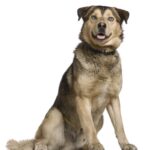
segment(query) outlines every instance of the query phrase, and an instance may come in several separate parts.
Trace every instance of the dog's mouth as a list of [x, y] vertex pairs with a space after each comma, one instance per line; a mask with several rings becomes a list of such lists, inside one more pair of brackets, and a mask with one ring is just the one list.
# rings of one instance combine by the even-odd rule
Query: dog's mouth
[[100, 32], [94, 35], [92, 32], [92, 34], [93, 38], [99, 40], [99, 41], [103, 41], [109, 38], [112, 34], [111, 32], [108, 36], [103, 32]]

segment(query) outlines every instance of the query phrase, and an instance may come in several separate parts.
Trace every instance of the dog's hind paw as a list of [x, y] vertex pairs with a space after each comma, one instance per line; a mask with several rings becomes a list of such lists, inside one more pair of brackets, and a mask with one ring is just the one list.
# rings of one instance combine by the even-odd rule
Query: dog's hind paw
[[102, 145], [98, 143], [99, 144], [95, 144], [89, 145], [89, 150], [104, 150], [103, 146]]
[[48, 150], [47, 145], [41, 144], [35, 144], [35, 146], [34, 150]]

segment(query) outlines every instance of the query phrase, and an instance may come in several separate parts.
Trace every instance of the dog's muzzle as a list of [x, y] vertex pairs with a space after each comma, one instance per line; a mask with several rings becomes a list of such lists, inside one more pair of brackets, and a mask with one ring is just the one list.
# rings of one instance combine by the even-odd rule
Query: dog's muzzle
[[110, 34], [111, 35], [106, 35], [106, 27], [107, 27], [105, 23], [103, 22], [99, 22], [97, 25], [97, 32], [96, 33], [92, 33], [93, 37], [98, 40], [102, 41], [110, 37], [112, 35]]
[[98, 29], [98, 33], [96, 37], [98, 38], [96, 39], [104, 40], [106, 37], [105, 31], [106, 29], [106, 24], [103, 22], [99, 22], [101, 23], [98, 23], [97, 27]]

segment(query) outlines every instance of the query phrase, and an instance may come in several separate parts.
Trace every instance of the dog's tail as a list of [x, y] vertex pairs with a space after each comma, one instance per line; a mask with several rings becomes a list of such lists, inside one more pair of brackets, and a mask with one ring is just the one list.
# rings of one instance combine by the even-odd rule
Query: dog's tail
[[8, 141], [6, 147], [7, 145], [8, 150], [33, 150], [34, 149], [34, 145], [35, 141], [33, 140], [27, 140], [19, 141], [19, 142], [15, 140], [10, 140]]

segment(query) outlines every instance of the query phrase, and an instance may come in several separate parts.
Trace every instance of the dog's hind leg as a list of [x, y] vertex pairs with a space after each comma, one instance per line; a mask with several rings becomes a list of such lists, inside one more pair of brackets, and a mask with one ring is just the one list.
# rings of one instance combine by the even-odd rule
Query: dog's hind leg
[[42, 147], [42, 145], [47, 145], [48, 149], [49, 150], [57, 150], [64, 145], [65, 141], [64, 130], [64, 122], [63, 117], [60, 111], [56, 108], [52, 108], [47, 114], [45, 118], [39, 128], [37, 132], [35, 137], [36, 141], [35, 146], [36, 150], [40, 150], [39, 146], [40, 147]]
[[47, 145], [43, 144], [36, 144], [34, 150], [48, 150], [48, 149]]

